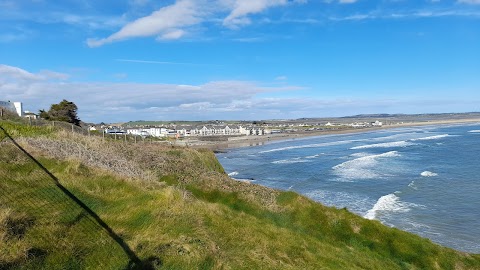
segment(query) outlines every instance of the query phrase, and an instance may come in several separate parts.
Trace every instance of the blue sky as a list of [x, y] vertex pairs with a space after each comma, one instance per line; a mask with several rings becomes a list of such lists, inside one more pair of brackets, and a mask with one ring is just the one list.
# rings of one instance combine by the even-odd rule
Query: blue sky
[[326, 117], [370, 113], [420, 113], [480, 111], [480, 0], [432, 0], [418, 1], [396, 0], [372, 1], [356, 0], [256, 0], [188, 0], [166, 1], [138, 0], [117, 1], [69, 0], [0, 0], [0, 100], [22, 101], [26, 110], [37, 111], [65, 99], [76, 102], [81, 120], [96, 122], [113, 122], [137, 120], [278, 119], [308, 117]]

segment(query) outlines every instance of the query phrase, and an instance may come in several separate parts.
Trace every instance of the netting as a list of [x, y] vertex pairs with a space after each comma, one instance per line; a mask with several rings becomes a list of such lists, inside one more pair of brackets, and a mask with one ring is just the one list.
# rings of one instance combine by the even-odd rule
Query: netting
[[12, 139], [4, 129], [0, 126], [0, 269], [131, 269], [145, 268], [137, 257], [119, 235], [118, 235], [88, 206], [63, 186], [59, 180], [39, 162]]

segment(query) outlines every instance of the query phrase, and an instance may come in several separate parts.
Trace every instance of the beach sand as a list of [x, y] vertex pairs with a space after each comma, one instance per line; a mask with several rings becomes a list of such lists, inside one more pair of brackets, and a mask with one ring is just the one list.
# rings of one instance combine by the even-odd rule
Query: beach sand
[[196, 148], [206, 148], [218, 151], [225, 151], [226, 149], [233, 148], [245, 147], [262, 145], [270, 141], [289, 140], [300, 138], [321, 136], [325, 135], [344, 134], [375, 131], [396, 128], [410, 127], [432, 125], [460, 124], [471, 123], [480, 123], [480, 118], [470, 118], [468, 119], [450, 119], [429, 121], [401, 123], [389, 125], [385, 125], [381, 127], [355, 128], [346, 128], [335, 130], [327, 130], [317, 131], [284, 133], [259, 136], [247, 136], [229, 137], [227, 141], [203, 141], [199, 140], [194, 137], [189, 137], [185, 139], [177, 141], [175, 145], [186, 146]]

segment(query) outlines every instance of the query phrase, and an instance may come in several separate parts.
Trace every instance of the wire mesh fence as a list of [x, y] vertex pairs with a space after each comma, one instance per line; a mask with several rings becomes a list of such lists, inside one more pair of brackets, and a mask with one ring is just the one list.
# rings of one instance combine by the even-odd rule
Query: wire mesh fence
[[135, 254], [128, 246], [92, 209], [74, 195], [46, 168], [12, 139], [7, 132], [0, 125], [0, 269], [138, 269], [149, 268], [148, 265], [143, 265]]
[[17, 121], [30, 126], [47, 127], [57, 130], [62, 130], [68, 133], [75, 134], [79, 134], [88, 136], [92, 136], [101, 137], [106, 140], [110, 140], [121, 141], [132, 143], [140, 143], [159, 142], [168, 143], [165, 138], [161, 138], [150, 136], [144, 136], [132, 134], [128, 134], [125, 132], [106, 132], [108, 128], [97, 130], [90, 130], [89, 128], [77, 126], [67, 122], [55, 121], [50, 121], [38, 118], [39, 119], [23, 118], [18, 118]]

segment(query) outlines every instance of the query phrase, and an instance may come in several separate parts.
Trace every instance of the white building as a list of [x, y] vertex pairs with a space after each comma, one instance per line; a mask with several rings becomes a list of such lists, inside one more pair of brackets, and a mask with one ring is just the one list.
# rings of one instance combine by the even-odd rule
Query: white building
[[142, 136], [165, 137], [173, 131], [165, 128], [138, 128], [136, 129], [127, 129], [127, 134]]
[[23, 106], [21, 102], [20, 102], [1, 101], [0, 102], [0, 107], [2, 107], [12, 112], [18, 113], [16, 114], [21, 117], [22, 117], [24, 113], [23, 112]]

